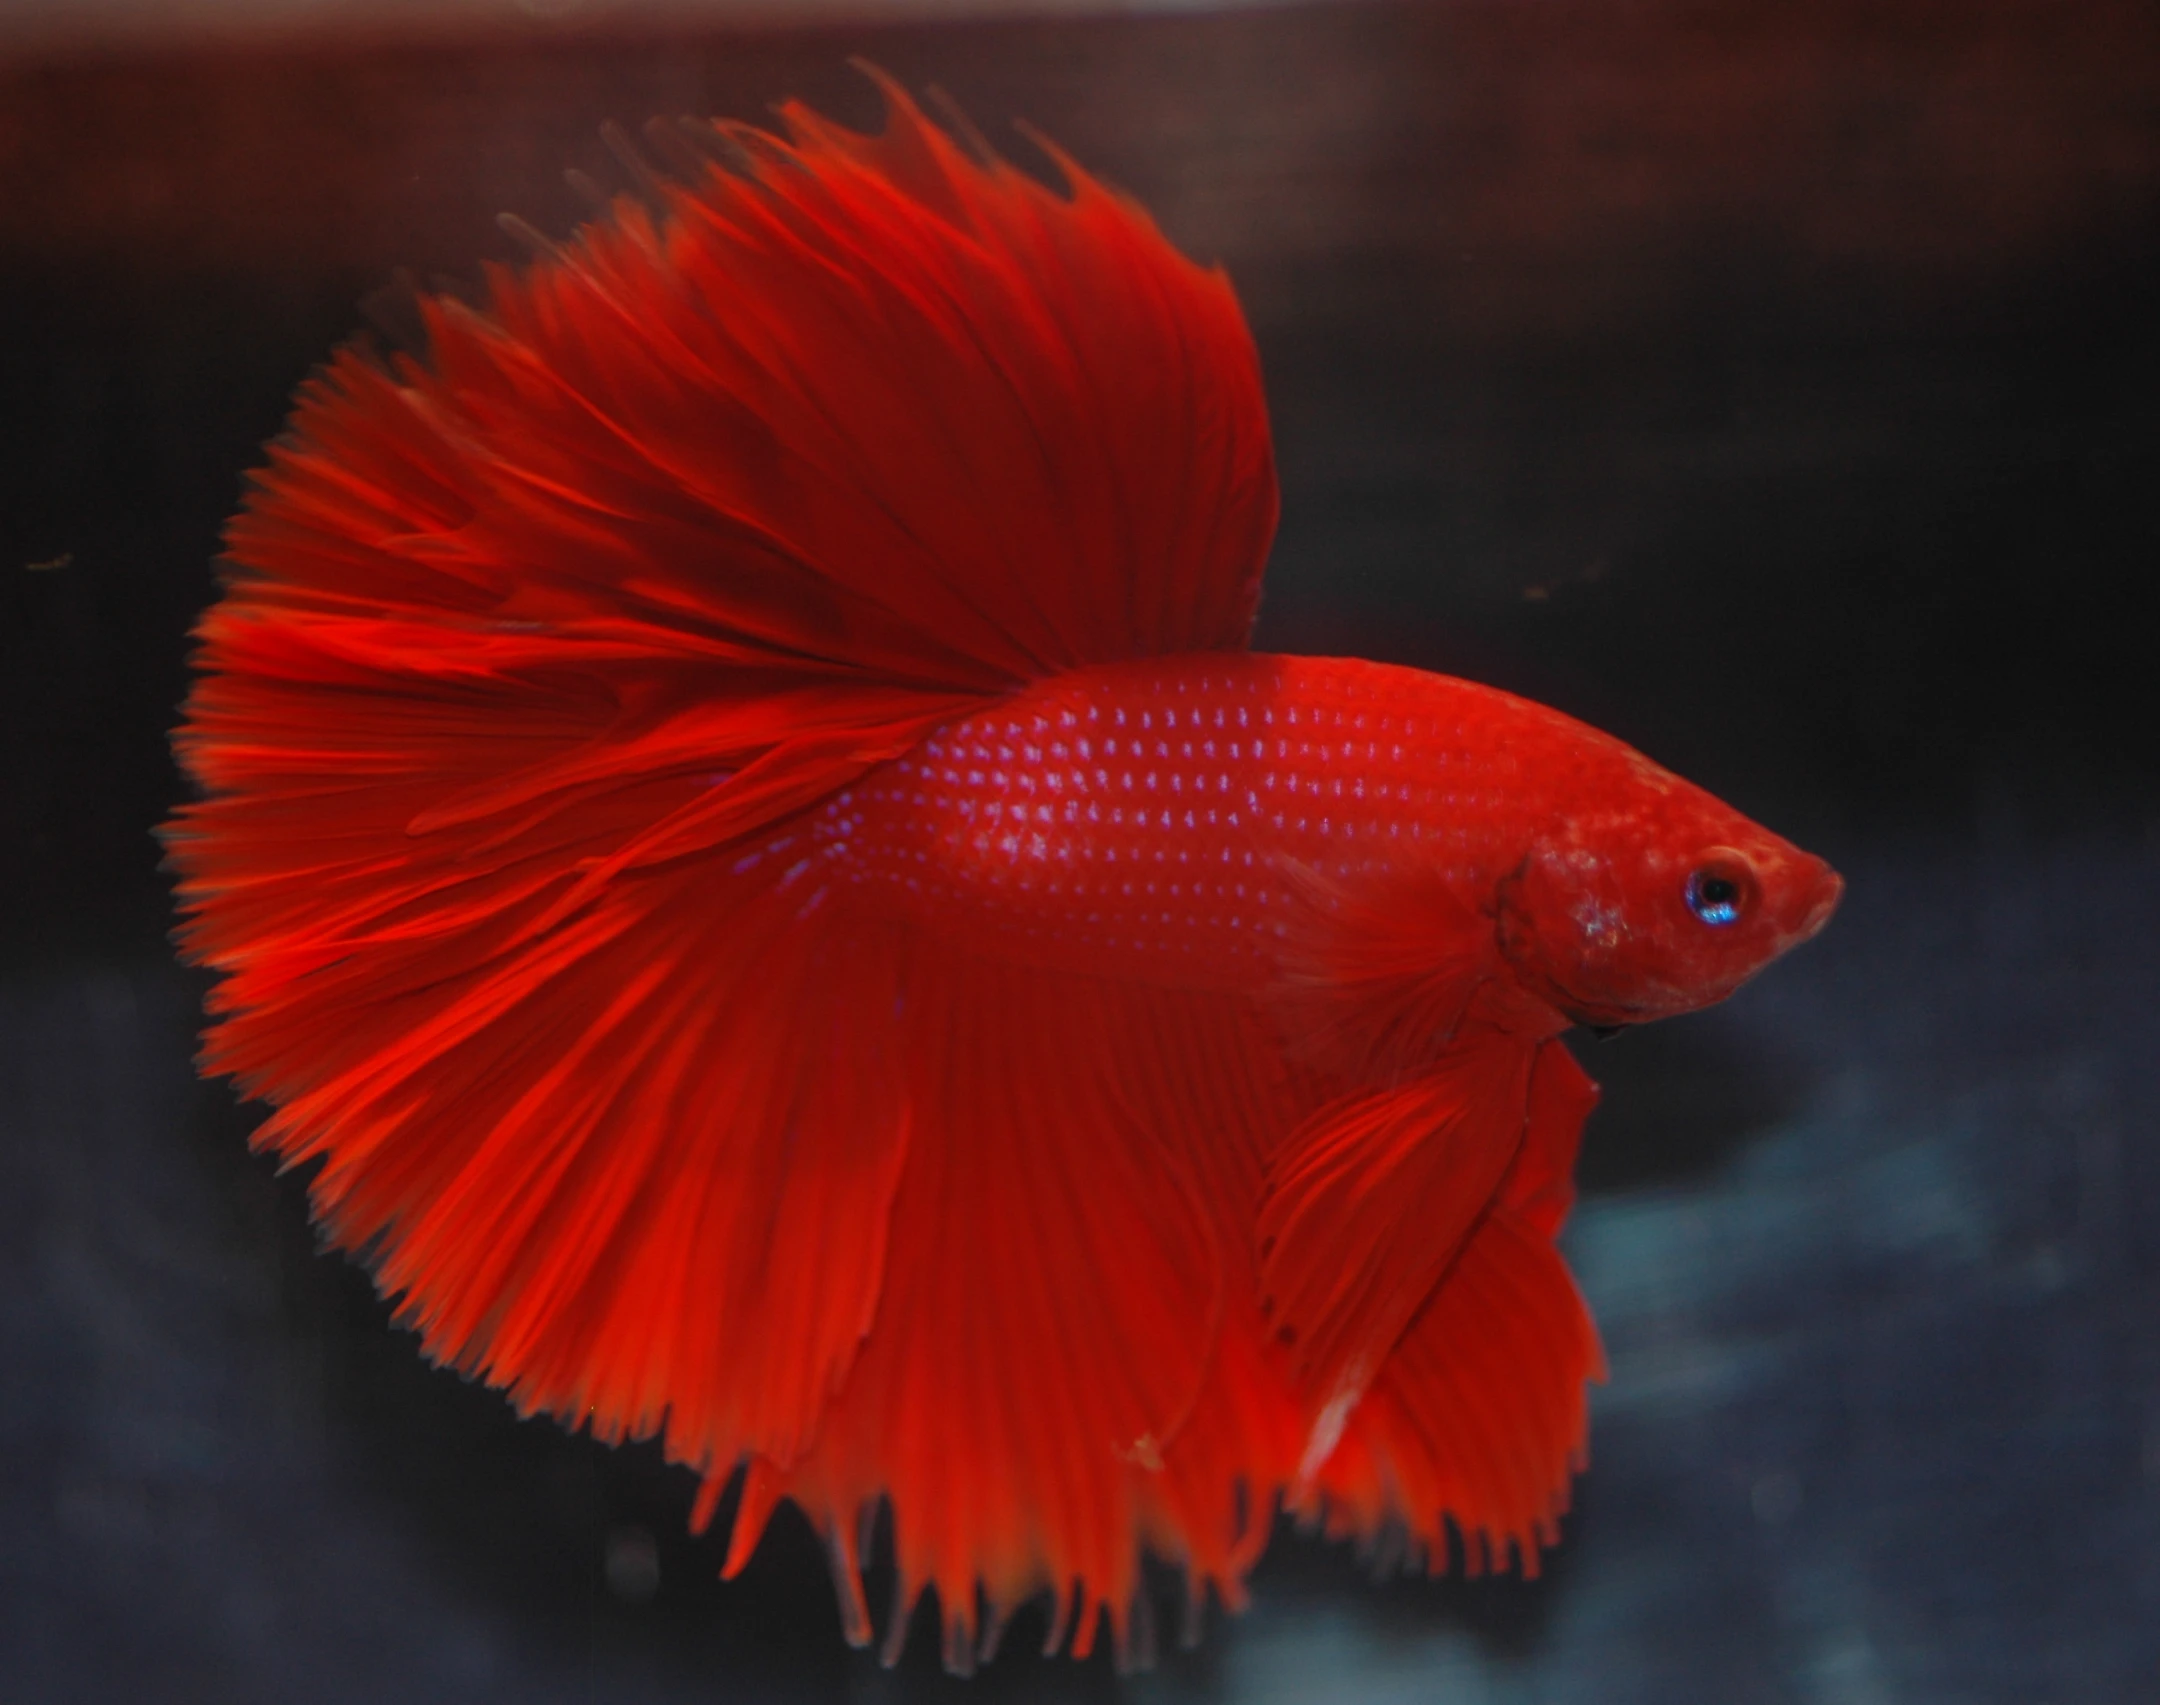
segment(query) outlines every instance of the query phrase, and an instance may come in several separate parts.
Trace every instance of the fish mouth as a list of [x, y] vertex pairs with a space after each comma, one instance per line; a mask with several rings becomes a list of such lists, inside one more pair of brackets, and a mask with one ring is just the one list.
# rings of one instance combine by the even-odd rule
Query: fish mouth
[[1814, 898], [1792, 933], [1791, 941], [1795, 944], [1811, 939], [1825, 927], [1838, 908], [1845, 892], [1845, 881], [1836, 871], [1824, 865], [1816, 887]]

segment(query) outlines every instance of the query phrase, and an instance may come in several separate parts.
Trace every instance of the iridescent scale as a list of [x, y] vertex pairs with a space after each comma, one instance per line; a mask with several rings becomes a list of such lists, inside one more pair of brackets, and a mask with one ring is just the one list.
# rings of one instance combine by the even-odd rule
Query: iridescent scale
[[1243, 983], [1265, 963], [1295, 901], [1289, 862], [1335, 880], [1414, 863], [1472, 895], [1490, 891], [1499, 849], [1520, 843], [1517, 825], [1538, 806], [1525, 796], [1522, 748], [1490, 736], [1493, 716], [1541, 712], [1474, 684], [1357, 662], [1214, 654], [1079, 672], [1043, 683], [946, 729], [829, 802], [811, 829], [820, 860], [832, 874], [1004, 953], [1033, 961], [1182, 983]]

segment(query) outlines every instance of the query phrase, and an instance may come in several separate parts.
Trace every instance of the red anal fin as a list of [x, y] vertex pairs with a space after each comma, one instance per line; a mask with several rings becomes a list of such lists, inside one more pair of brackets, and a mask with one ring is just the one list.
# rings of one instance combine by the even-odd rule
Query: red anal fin
[[1600, 1090], [1557, 1036], [1540, 1045], [1530, 1082], [1527, 1122], [1521, 1152], [1502, 1189], [1501, 1200], [1526, 1227], [1549, 1239], [1556, 1237], [1574, 1202], [1574, 1171], [1583, 1125], [1600, 1100]]
[[1603, 1379], [1606, 1368], [1594, 1326], [1563, 1262], [1549, 1240], [1503, 1205], [1484, 1217], [1444, 1280], [1401, 1338], [1348, 1425], [1341, 1447], [1320, 1470], [1315, 1489], [1328, 1500], [1331, 1532], [1377, 1540], [1393, 1522], [1402, 1522], [1436, 1574], [1448, 1564], [1448, 1523], [1462, 1535], [1466, 1572], [1505, 1567], [1511, 1550], [1526, 1577], [1537, 1574], [1541, 1548], [1554, 1544], [1574, 1473], [1586, 1464], [1587, 1383]]
[[1258, 1381], [1249, 1273], [1224, 1197], [1237, 1195], [1236, 1160], [1210, 1148], [1266, 1115], [1267, 1084], [1249, 1080], [1240, 1013], [1230, 1004], [924, 949], [909, 965], [906, 1019], [914, 1138], [892, 1215], [887, 1276], [873, 1332], [809, 1452], [787, 1472], [787, 1488], [825, 1534], [840, 1534], [883, 1497], [891, 1500], [897, 1592], [885, 1650], [896, 1655], [921, 1593], [938, 1595], [948, 1665], [965, 1668], [1016, 1607], [1046, 1590], [1065, 1596], [1052, 1639], [1082, 1657], [1103, 1630], [1128, 1660], [1144, 1649], [1139, 1550], [1150, 1543], [1229, 1595], [1249, 1557], [1236, 1517], [1238, 1480], [1271, 1490], [1281, 1456], [1260, 1439], [1267, 1418], [1221, 1412], [1224, 1381], [1241, 1391]]
[[1397, 1087], [1348, 1097], [1322, 1109], [1290, 1138], [1271, 1166], [1258, 1217], [1263, 1298], [1315, 1410], [1305, 1469], [1325, 1459], [1352, 1407], [1491, 1203], [1521, 1147], [1536, 1044], [1507, 1032], [1482, 1028], [1466, 1033], [1425, 1074]]

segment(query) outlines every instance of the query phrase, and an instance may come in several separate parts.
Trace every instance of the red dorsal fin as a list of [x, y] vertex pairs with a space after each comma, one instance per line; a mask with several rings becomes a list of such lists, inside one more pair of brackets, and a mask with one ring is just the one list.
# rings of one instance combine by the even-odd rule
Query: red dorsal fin
[[1288, 1140], [1270, 1168], [1258, 1221], [1263, 1297], [1309, 1394], [1315, 1418], [1306, 1467], [1325, 1461], [1347, 1417], [1396, 1340], [1447, 1271], [1466, 1239], [1491, 1204], [1522, 1143], [1535, 1042], [1500, 1028], [1481, 1025], [1460, 1031], [1446, 1053], [1421, 1076], [1391, 1088], [1354, 1094], [1322, 1109]]
[[1060, 159], [1069, 190], [1062, 196], [1000, 160], [966, 155], [887, 82], [891, 115], [882, 136], [857, 136], [790, 105], [787, 140], [721, 125], [749, 166], [666, 187], [659, 222], [627, 201], [548, 263], [495, 281], [489, 318], [432, 305], [433, 372], [400, 372], [417, 408], [445, 426], [474, 512], [457, 536], [437, 541], [439, 568], [494, 582], [504, 561], [523, 569], [519, 611], [548, 619], [626, 597], [741, 645], [778, 668], [942, 686], [998, 687], [1086, 663], [1244, 644], [1277, 505], [1256, 355], [1226, 279], [1179, 257], [1138, 207]]
[[[856, 136], [790, 107], [788, 141], [758, 135], [747, 168], [666, 186], [659, 220], [633, 201], [523, 273], [493, 272], [485, 313], [443, 299], [422, 303], [431, 356], [382, 366], [350, 349], [302, 391], [294, 422], [228, 533], [231, 585], [201, 627], [203, 674], [177, 745], [211, 802], [183, 810], [174, 838], [194, 952], [222, 964], [242, 949], [213, 896], [293, 862], [266, 821], [237, 822], [225, 802], [309, 799], [436, 848], [503, 862], [563, 840], [561, 819], [603, 824], [612, 854], [581, 850], [588, 876], [728, 846], [836, 788], [937, 725], [1030, 678], [1083, 663], [1244, 645], [1277, 503], [1258, 362], [1226, 278], [1179, 257], [1139, 208], [1063, 161], [1065, 196], [994, 158], [971, 158], [887, 83], [892, 115], [882, 136]], [[387, 894], [399, 884], [395, 858], [370, 860]]]

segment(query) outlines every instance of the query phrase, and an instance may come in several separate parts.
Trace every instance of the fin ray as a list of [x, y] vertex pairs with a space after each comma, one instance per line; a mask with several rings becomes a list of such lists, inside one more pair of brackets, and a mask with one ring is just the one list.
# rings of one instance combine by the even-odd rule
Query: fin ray
[[1331, 1501], [1333, 1531], [1376, 1538], [1389, 1521], [1404, 1522], [1435, 1573], [1447, 1564], [1449, 1522], [1463, 1535], [1470, 1572], [1504, 1564], [1511, 1547], [1523, 1574], [1536, 1575], [1541, 1550], [1557, 1541], [1557, 1523], [1568, 1507], [1571, 1477], [1584, 1466], [1588, 1420], [1587, 1385], [1605, 1377], [1603, 1355], [1587, 1310], [1552, 1242], [1502, 1206], [1485, 1217], [1448, 1275], [1398, 1343], [1347, 1426], [1343, 1447], [1320, 1469], [1319, 1488]]
[[988, 1629], [1042, 1591], [1067, 1593], [1071, 1645], [1078, 1656], [1102, 1620], [1129, 1634], [1144, 1544], [1180, 1560], [1231, 1598], [1259, 1543], [1236, 1519], [1239, 1476], [1271, 1489], [1295, 1445], [1295, 1418], [1278, 1379], [1254, 1362], [1259, 1340], [1238, 1216], [1270, 1122], [1286, 1119], [1280, 1084], [1254, 1072], [1253, 1037], [1266, 1027], [1234, 1002], [972, 959], [942, 947], [915, 960], [908, 993], [913, 1144], [892, 1221], [891, 1270], [874, 1334], [814, 1450], [790, 1476], [790, 1489], [823, 1527], [886, 1495], [891, 1498], [902, 1609], [934, 1588], [952, 1640], [977, 1638], [978, 1593]]
[[1262, 1288], [1271, 1317], [1310, 1389], [1321, 1428], [1336, 1429], [1471, 1233], [1515, 1159], [1523, 1134], [1534, 1044], [1501, 1029], [1465, 1030], [1421, 1076], [1391, 1088], [1351, 1093], [1320, 1110], [1296, 1132], [1271, 1164], [1258, 1219]]

